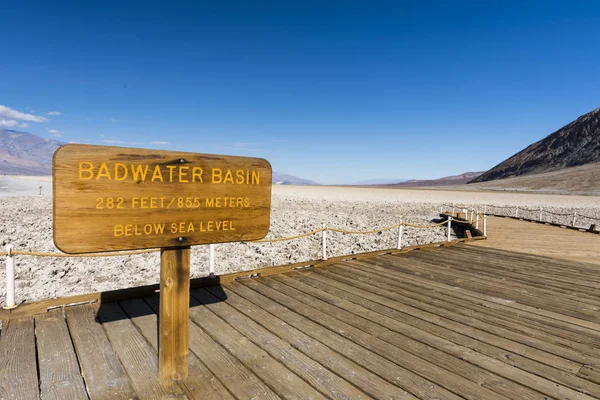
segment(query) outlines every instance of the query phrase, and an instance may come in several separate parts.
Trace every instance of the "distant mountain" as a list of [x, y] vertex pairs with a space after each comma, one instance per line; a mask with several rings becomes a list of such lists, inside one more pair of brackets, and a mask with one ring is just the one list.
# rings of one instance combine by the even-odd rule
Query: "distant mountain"
[[468, 190], [487, 190], [520, 191], [546, 193], [571, 194], [580, 194], [600, 196], [600, 162], [599, 162], [547, 172], [522, 175], [508, 178], [466, 185], [462, 187]]
[[404, 182], [408, 181], [406, 179], [397, 178], [395, 179], [376, 179], [364, 180], [353, 183], [352, 185], [362, 186], [365, 185], [371, 185], [392, 184]]
[[319, 185], [318, 183], [308, 180], [291, 175], [284, 174], [276, 172], [273, 172], [272, 179], [273, 184], [284, 185]]
[[[0, 130], [0, 174], [11, 175], [51, 175], [52, 159], [55, 150], [65, 143], [60, 141], [45, 139], [29, 133], [11, 130]], [[317, 183], [290, 175], [273, 172], [273, 184], [300, 185], [318, 185]]]
[[51, 171], [52, 157], [55, 150], [64, 143], [63, 142], [41, 138], [32, 134], [24, 132], [9, 130], [0, 130], [0, 174], [15, 175], [51, 175]]
[[470, 182], [469, 183], [483, 182], [512, 177], [554, 171], [569, 167], [579, 166], [600, 161], [600, 108], [584, 115], [541, 140], [532, 144], [523, 150], [504, 161]]
[[380, 185], [386, 187], [434, 187], [456, 185], [464, 184], [474, 179], [483, 173], [481, 172], [465, 172], [465, 173], [458, 175], [443, 177], [438, 179], [424, 180], [410, 180], [394, 184], [386, 185]]

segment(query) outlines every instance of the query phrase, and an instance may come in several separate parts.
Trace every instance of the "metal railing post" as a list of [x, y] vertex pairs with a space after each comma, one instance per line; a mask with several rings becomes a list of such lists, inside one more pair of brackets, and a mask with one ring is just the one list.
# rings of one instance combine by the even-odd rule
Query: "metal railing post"
[[574, 212], [572, 223], [572, 226], [575, 226], [577, 214], [577, 212]]
[[12, 309], [16, 307], [15, 300], [15, 279], [14, 262], [13, 247], [10, 243], [6, 247], [7, 254], [6, 259], [6, 296], [4, 309]]
[[213, 278], [215, 275], [215, 245], [213, 244], [209, 244], [209, 277]]
[[403, 221], [401, 220], [400, 222], [401, 224], [398, 229], [397, 248], [397, 249], [401, 249], [402, 247], [402, 243], [403, 227]]
[[518, 211], [519, 207], [517, 205], [515, 208], [515, 218], [518, 218]]
[[539, 211], [539, 215], [538, 220], [541, 221], [542, 221], [542, 208], [540, 205]]
[[484, 237], [487, 237], [487, 215], [484, 214], [483, 219], [483, 233]]
[[448, 219], [447, 226], [447, 240], [448, 242], [452, 240], [450, 238], [451, 236], [451, 227], [452, 217], [451, 215]]
[[476, 214], [475, 229], [479, 229], [479, 212], [478, 210]]
[[322, 239], [322, 258], [323, 260], [327, 260], [326, 244], [327, 240], [327, 232], [325, 224], [323, 224]]

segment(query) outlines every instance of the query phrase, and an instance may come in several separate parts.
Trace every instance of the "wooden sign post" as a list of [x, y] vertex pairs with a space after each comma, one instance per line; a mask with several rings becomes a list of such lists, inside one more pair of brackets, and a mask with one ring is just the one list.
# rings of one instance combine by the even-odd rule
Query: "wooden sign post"
[[69, 144], [61, 147], [55, 152], [53, 162], [53, 237], [56, 247], [65, 252], [74, 254], [150, 248], [161, 248], [159, 336], [159, 376], [165, 384], [188, 377], [189, 294], [191, 245], [225, 242], [258, 240], [267, 235], [270, 224], [271, 186], [272, 172], [270, 164], [265, 159], [114, 147]]
[[189, 246], [181, 248], [161, 248], [160, 285], [159, 351], [159, 377], [164, 382], [175, 381], [188, 378], [188, 343], [189, 324], [190, 260], [191, 250]]

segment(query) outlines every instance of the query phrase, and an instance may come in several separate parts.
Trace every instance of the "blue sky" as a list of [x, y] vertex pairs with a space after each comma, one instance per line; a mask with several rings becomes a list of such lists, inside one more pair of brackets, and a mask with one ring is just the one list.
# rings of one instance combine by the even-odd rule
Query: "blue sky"
[[183, 2], [125, 1], [81, 2], [10, 2], [2, 6], [0, 29], [3, 53], [0, 74], [0, 125], [57, 140], [263, 157], [271, 162], [275, 170], [324, 183], [349, 183], [372, 178], [432, 178], [491, 167], [585, 113], [600, 106], [600, 2], [507, 1], [322, 1]]

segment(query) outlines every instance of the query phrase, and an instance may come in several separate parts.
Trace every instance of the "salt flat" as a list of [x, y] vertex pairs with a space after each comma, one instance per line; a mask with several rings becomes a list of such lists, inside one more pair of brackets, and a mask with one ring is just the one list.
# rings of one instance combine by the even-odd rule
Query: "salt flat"
[[[374, 189], [345, 187], [277, 186], [273, 187], [271, 222], [268, 238], [286, 237], [314, 230], [324, 226], [359, 231], [385, 227], [398, 223], [401, 219], [411, 223], [426, 224], [438, 217], [441, 204], [446, 203], [463, 203], [475, 206], [486, 204], [522, 206], [535, 208], [541, 206], [547, 211], [564, 212], [576, 210], [581, 213], [600, 217], [600, 198], [591, 196], [551, 195], [499, 192], [404, 189]], [[139, 255], [97, 258], [57, 258], [18, 256], [16, 260], [17, 286], [17, 301], [20, 302], [157, 283], [159, 279], [159, 253]], [[5, 190], [0, 199], [0, 245], [13, 244], [16, 250], [58, 252], [52, 241], [51, 193], [44, 188], [43, 195], [15, 196]], [[216, 274], [219, 274], [321, 258], [321, 235], [314, 235], [306, 238], [275, 243], [229, 243], [216, 245]], [[395, 230], [376, 234], [356, 235], [328, 232], [328, 257], [396, 247], [397, 234]], [[403, 242], [406, 246], [445, 240], [445, 226], [429, 229], [406, 228]], [[191, 276], [199, 277], [208, 275], [208, 246], [193, 246]], [[0, 303], [4, 302], [5, 290], [4, 283], [5, 273], [3, 265], [0, 269]], [[19, 180], [33, 185], [39, 187], [39, 180]], [[590, 222], [581, 220], [581, 225]]]
[[39, 195], [41, 185], [42, 188], [42, 194], [50, 195], [52, 191], [52, 178], [49, 176], [20, 176], [0, 175], [0, 196], [24, 196]]

